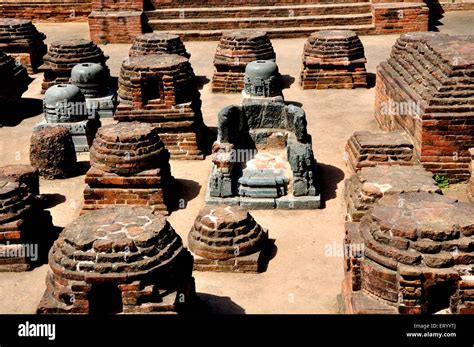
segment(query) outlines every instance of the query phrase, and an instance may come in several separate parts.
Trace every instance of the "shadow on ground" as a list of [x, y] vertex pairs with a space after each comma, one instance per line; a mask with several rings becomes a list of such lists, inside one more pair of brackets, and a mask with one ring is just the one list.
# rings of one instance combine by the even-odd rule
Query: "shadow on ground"
[[6, 126], [11, 127], [19, 125], [23, 120], [37, 116], [43, 112], [43, 107], [42, 100], [38, 99], [28, 98], [22, 98], [20, 102], [0, 109], [0, 126]]
[[223, 297], [209, 294], [205, 293], [197, 293], [200, 300], [198, 307], [199, 313], [216, 314], [245, 314], [245, 310], [239, 305], [232, 301], [230, 297]]
[[287, 75], [281, 75], [281, 80], [280, 78], [281, 84], [282, 89], [289, 89], [294, 82], [295, 82], [295, 78], [293, 76]]
[[41, 202], [41, 206], [43, 209], [47, 209], [52, 208], [66, 201], [66, 197], [64, 195], [56, 193], [53, 193], [49, 194], [41, 194], [40, 196]]
[[196, 76], [196, 82], [199, 90], [202, 90], [204, 86], [210, 82], [210, 79], [205, 76]]
[[278, 248], [275, 243], [277, 241], [274, 239], [268, 239], [267, 244], [265, 245], [263, 261], [260, 263], [259, 268], [260, 272], [264, 272], [267, 271], [269, 263], [272, 259], [276, 257], [278, 250]]
[[428, 30], [430, 31], [439, 32], [439, 30], [438, 26], [442, 26], [443, 24], [440, 20], [444, 17], [443, 13], [445, 12], [440, 4], [438, 0], [433, 0], [429, 1], [425, 1], [426, 4], [429, 10], [428, 26]]
[[321, 208], [325, 208], [326, 201], [337, 198], [337, 186], [339, 182], [343, 180], [345, 176], [344, 172], [340, 169], [334, 166], [326, 164], [318, 163], [318, 171], [320, 184], [321, 194]]
[[186, 208], [188, 202], [192, 200], [198, 196], [201, 188], [201, 185], [197, 182], [192, 180], [184, 179], [176, 179], [175, 177], [174, 188], [177, 194], [178, 198], [173, 204], [171, 212]]
[[375, 87], [376, 83], [376, 74], [372, 73], [367, 73], [367, 88], [369, 89]]

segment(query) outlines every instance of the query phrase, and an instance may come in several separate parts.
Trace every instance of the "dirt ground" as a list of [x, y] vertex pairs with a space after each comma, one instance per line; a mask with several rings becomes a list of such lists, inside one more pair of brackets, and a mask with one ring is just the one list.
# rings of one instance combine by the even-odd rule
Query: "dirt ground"
[[[273, 43], [277, 56], [277, 62], [285, 82], [284, 94], [286, 101], [301, 104], [307, 115], [309, 133], [312, 135], [314, 152], [320, 167], [325, 207], [317, 210], [283, 211], [262, 210], [251, 212], [256, 220], [269, 231], [270, 238], [274, 240], [275, 252], [266, 272], [256, 275], [194, 272], [199, 297], [216, 313], [337, 313], [337, 296], [343, 276], [342, 257], [326, 255], [326, 248], [341, 247], [344, 233], [344, 216], [342, 196], [343, 181], [348, 175], [343, 156], [345, 142], [354, 131], [378, 129], [373, 118], [374, 88], [351, 90], [302, 90], [298, 83], [304, 39], [274, 39]], [[33, 126], [42, 118], [40, 88], [42, 75], [38, 73], [24, 96], [23, 105], [12, 117], [20, 118], [15, 125], [0, 127], [0, 165], [29, 163], [29, 144]], [[170, 222], [186, 243], [189, 230], [198, 211], [204, 204], [204, 194], [211, 163], [209, 156], [205, 161], [171, 161], [172, 173], [185, 187], [186, 208], [171, 213]], [[0, 313], [34, 313], [45, 288], [44, 280], [48, 266], [44, 265], [24, 273], [0, 273]], [[213, 72], [212, 61], [217, 42], [186, 42], [187, 49], [192, 54], [191, 62], [195, 72], [204, 85], [201, 91], [203, 104], [202, 110], [206, 124], [215, 128], [219, 110], [232, 103], [239, 103], [240, 95], [212, 94], [209, 81]], [[41, 193], [49, 195], [52, 205], [50, 209], [55, 225], [64, 227], [78, 215], [81, 207], [85, 170], [81, 170], [76, 177], [53, 181], [41, 180]], [[368, 61], [367, 68], [373, 81], [376, 66], [388, 57], [390, 50], [398, 35], [361, 37]], [[89, 38], [87, 23], [66, 24], [37, 24], [38, 28], [46, 34], [48, 43], [58, 39]], [[474, 34], [474, 12], [447, 12], [438, 30], [452, 34]], [[101, 47], [110, 57], [108, 64], [113, 75], [117, 77], [122, 60], [128, 55], [129, 44], [109, 44]], [[464, 200], [463, 186], [449, 190], [448, 194]], [[80, 154], [79, 160], [86, 163], [89, 156]]]

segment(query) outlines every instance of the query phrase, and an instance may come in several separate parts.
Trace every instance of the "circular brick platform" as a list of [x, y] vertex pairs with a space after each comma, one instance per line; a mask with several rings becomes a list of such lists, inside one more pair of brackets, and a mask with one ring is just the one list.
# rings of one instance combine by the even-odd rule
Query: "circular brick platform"
[[97, 133], [90, 151], [90, 161], [92, 167], [108, 172], [125, 175], [131, 175], [149, 169], [166, 166], [169, 160], [169, 153], [165, 148], [159, 136], [157, 128], [150, 124], [137, 122], [128, 123], [125, 122], [106, 126], [100, 128]]
[[42, 92], [44, 93], [47, 89], [53, 85], [63, 83], [69, 83], [71, 72], [75, 65], [88, 62], [101, 64], [105, 68], [107, 69], [107, 76], [110, 74], [106, 66], [106, 62], [108, 58], [98, 46], [91, 41], [82, 39], [71, 39], [73, 40], [58, 41], [52, 42], [49, 47], [48, 52], [44, 57], [44, 65], [42, 69], [45, 73], [44, 80], [42, 86]]
[[131, 56], [139, 56], [143, 55], [164, 53], [171, 54], [176, 54], [189, 59], [191, 55], [187, 51], [179, 35], [168, 33], [154, 32], [152, 33], [147, 33], [136, 37], [128, 55]]
[[241, 92], [244, 88], [244, 75], [247, 64], [253, 61], [260, 60], [275, 60], [276, 56], [270, 40], [265, 32], [256, 30], [238, 30], [225, 33], [222, 37], [216, 51], [214, 59], [215, 70], [212, 81], [212, 92], [234, 93]]
[[[181, 307], [190, 304], [195, 294], [192, 273], [192, 258], [187, 250], [183, 247], [181, 238], [163, 217], [152, 213], [151, 209], [142, 207], [121, 207], [106, 208], [84, 214], [64, 229], [50, 252], [49, 261], [50, 269], [47, 280], [48, 287], [37, 311], [43, 313], [90, 313], [95, 305], [105, 305], [101, 301], [114, 300], [114, 290], [118, 295], [118, 312], [138, 312], [175, 311]], [[109, 284], [100, 300], [93, 295], [94, 290]]]
[[231, 67], [240, 66], [243, 72], [245, 70], [245, 66], [250, 62], [257, 60], [275, 60], [276, 56], [270, 40], [266, 32], [257, 30], [238, 30], [225, 33], [222, 37], [215, 53], [214, 64], [217, 67], [222, 65]]
[[44, 34], [39, 32], [36, 27], [32, 24], [31, 20], [8, 18], [0, 18], [0, 49], [6, 53], [9, 54], [19, 62], [27, 69], [28, 73], [35, 73], [39, 67], [43, 64], [43, 57], [47, 51], [47, 47], [43, 41], [47, 38]]
[[0, 176], [0, 224], [4, 224], [17, 219], [29, 209], [28, 202], [31, 196], [23, 189], [18, 181], [13, 178], [4, 176]]
[[[351, 302], [349, 311], [356, 313], [372, 311], [381, 313], [395, 310], [401, 313], [432, 313], [450, 307], [452, 312], [464, 311], [462, 300], [472, 300], [472, 294], [459, 290], [463, 285], [467, 289], [474, 285], [470, 279], [473, 273], [472, 266], [474, 255], [472, 246], [474, 242], [474, 204], [463, 203], [438, 194], [422, 193], [406, 193], [384, 196], [372, 210], [363, 217], [360, 223], [350, 223], [346, 224], [347, 269], [345, 289], [346, 303]], [[362, 246], [362, 254], [356, 254], [356, 248]], [[373, 301], [370, 296], [375, 296], [379, 301]], [[369, 297], [361, 298], [369, 293]]]
[[189, 248], [195, 254], [208, 259], [229, 259], [254, 253], [261, 250], [267, 238], [267, 234], [249, 213], [246, 209], [238, 206], [218, 206], [211, 208], [203, 208], [199, 213], [195, 220], [194, 225], [189, 234], [188, 239]]
[[35, 26], [33, 25], [31, 20], [24, 19], [4, 18], [0, 18], [0, 43], [10, 43], [24, 41], [32, 42], [35, 41], [42, 41], [47, 37], [42, 33], [38, 32]]

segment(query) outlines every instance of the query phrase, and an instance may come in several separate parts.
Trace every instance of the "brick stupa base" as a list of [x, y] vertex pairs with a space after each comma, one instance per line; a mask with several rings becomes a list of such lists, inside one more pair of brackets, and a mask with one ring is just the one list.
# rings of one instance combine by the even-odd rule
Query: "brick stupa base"
[[45, 93], [48, 88], [54, 85], [59, 84], [70, 83], [71, 72], [75, 65], [88, 62], [102, 64], [107, 70], [107, 78], [108, 76], [108, 70], [106, 66], [106, 62], [108, 58], [98, 46], [94, 42], [82, 39], [71, 39], [73, 40], [58, 41], [52, 42], [49, 47], [47, 54], [43, 57], [44, 63], [40, 68], [40, 72], [44, 72], [42, 87], [42, 93]]
[[363, 46], [359, 38], [355, 32], [350, 30], [320, 30], [309, 37], [304, 47], [303, 60], [303, 65], [300, 82], [303, 89], [330, 89], [328, 88], [343, 89], [363, 88], [367, 87], [367, 75], [365, 66], [366, 60]]
[[472, 94], [474, 90], [474, 76], [472, 72], [474, 64], [474, 35], [452, 36], [441, 33], [425, 32], [403, 34], [394, 45], [389, 59], [381, 63], [377, 68], [375, 99], [375, 120], [383, 131], [404, 130], [413, 142], [417, 157], [425, 168], [433, 173], [447, 177], [453, 183], [468, 180], [470, 176], [469, 169], [470, 157], [468, 149], [474, 147], [474, 127], [472, 107]]
[[244, 88], [245, 69], [248, 63], [257, 60], [275, 60], [276, 56], [269, 38], [265, 32], [254, 30], [238, 30], [225, 33], [222, 37], [216, 51], [214, 60], [215, 70], [212, 80], [212, 91], [220, 93], [240, 93]]
[[370, 167], [382, 165], [412, 165], [416, 164], [416, 157], [414, 151], [413, 144], [407, 135], [402, 132], [371, 133], [366, 131], [358, 131], [351, 136], [346, 145], [345, 159], [348, 166], [354, 173], [364, 167]]
[[474, 240], [474, 205], [470, 203], [462, 203], [438, 194], [420, 192], [387, 195], [380, 199], [377, 205], [363, 217], [359, 223], [346, 223], [346, 235], [344, 243], [345, 257], [344, 265], [345, 273], [340, 301], [346, 313], [389, 313], [412, 314], [434, 313], [446, 310], [452, 313], [474, 314], [472, 288], [474, 283], [472, 270], [473, 250], [471, 246]]
[[[11, 165], [0, 168], [0, 272], [21, 271], [29, 270], [47, 251], [48, 233], [52, 227], [52, 219], [49, 212], [42, 210], [37, 197], [39, 193], [39, 180], [38, 171], [27, 165]], [[36, 247], [35, 251], [31, 247]]]
[[345, 181], [344, 196], [346, 207], [346, 220], [351, 221], [359, 221], [384, 195], [397, 194], [403, 192], [422, 192], [441, 193], [431, 173], [427, 171], [421, 166], [403, 166], [395, 165], [389, 166], [365, 167]]
[[100, 128], [90, 150], [91, 158], [91, 169], [86, 173], [85, 181], [87, 185], [84, 191], [84, 211], [103, 208], [109, 205], [149, 205], [154, 211], [167, 214], [169, 199], [168, 190], [173, 181], [170, 171], [169, 160], [169, 154], [161, 141], [156, 128], [149, 124], [133, 122], [131, 123], [121, 123]]
[[194, 270], [201, 271], [232, 272], [243, 272], [256, 273], [261, 272], [265, 266], [268, 235], [246, 210], [242, 207], [221, 205], [215, 207], [205, 208], [200, 211], [188, 236], [188, 243], [194, 257]]
[[46, 37], [43, 33], [40, 33], [32, 23], [31, 20], [7, 18], [0, 18], [0, 48], [3, 52], [8, 54], [26, 68], [29, 74], [36, 73], [39, 66], [43, 65], [43, 57], [47, 51], [47, 47], [43, 42]]
[[182, 241], [168, 222], [161, 216], [152, 213], [149, 208], [141, 207], [120, 206], [90, 212], [80, 217], [64, 229], [49, 253], [49, 270], [46, 280], [46, 290], [37, 310], [38, 313], [64, 314], [69, 313], [92, 314], [130, 313], [174, 313], [188, 308], [197, 300], [192, 274], [193, 258], [183, 246]]
[[197, 87], [194, 73], [188, 59], [176, 54], [152, 54], [148, 55], [130, 57], [123, 62], [119, 79], [119, 91], [120, 103], [113, 118], [120, 122], [135, 121], [153, 123], [160, 135], [161, 139], [170, 153], [172, 159], [204, 159], [204, 153], [209, 146], [208, 141], [211, 134], [202, 119], [200, 94]]

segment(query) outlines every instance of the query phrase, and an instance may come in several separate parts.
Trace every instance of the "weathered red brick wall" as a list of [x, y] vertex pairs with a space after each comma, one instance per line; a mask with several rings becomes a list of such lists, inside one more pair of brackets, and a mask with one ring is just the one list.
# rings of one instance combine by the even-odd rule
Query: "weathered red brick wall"
[[461, 11], [474, 10], [474, 0], [456, 0], [440, 1], [440, 2], [433, 0], [424, 0], [428, 3], [433, 2], [440, 6], [442, 10], [447, 12], [450, 11]]
[[143, 33], [143, 24], [145, 20], [143, 13], [136, 11], [116, 11], [118, 12], [93, 11], [89, 16], [89, 27], [91, 40], [98, 43], [129, 43], [133, 41], [135, 37]]
[[375, 118], [380, 128], [389, 131], [400, 129], [405, 130], [414, 143], [417, 156], [424, 167], [429, 171], [449, 177], [451, 182], [465, 181], [469, 179], [469, 167], [471, 159], [469, 148], [473, 146], [474, 122], [474, 115], [465, 113], [447, 114], [433, 114], [426, 108], [422, 116], [417, 114], [409, 115], [383, 115], [382, 108], [391, 100], [395, 102], [406, 102], [412, 98], [400, 88], [392, 88], [383, 77], [377, 72], [376, 85]]
[[471, 156], [470, 168], [469, 173], [470, 171], [470, 179], [468, 185], [468, 195], [471, 201], [474, 201], [474, 148], [470, 148], [469, 150], [470, 158]]
[[144, 0], [92, 0], [92, 8], [93, 12], [89, 15], [89, 27], [91, 39], [95, 42], [122, 43], [128, 43], [133, 41], [135, 37], [143, 33], [143, 29], [146, 21], [143, 11], [144, 5]]
[[376, 34], [388, 34], [409, 32], [418, 31], [428, 31], [429, 8], [424, 3], [392, 3], [376, 3], [372, 5], [372, 11]]
[[144, 7], [144, 0], [88, 0], [91, 2], [93, 11], [143, 11]]
[[2, 0], [0, 3], [0, 17], [19, 18], [53, 22], [86, 21], [91, 11], [91, 0], [64, 0], [40, 1], [36, 0], [20, 1]]
[[163, 7], [169, 8], [184, 7], [220, 6], [222, 7], [239, 6], [251, 6], [268, 5], [266, 6], [275, 5], [299, 5], [310, 4], [333, 3], [343, 3], [366, 2], [368, 0], [224, 0], [205, 0], [207, 1], [199, 0], [147, 0], [147, 4], [148, 4], [156, 8]]

